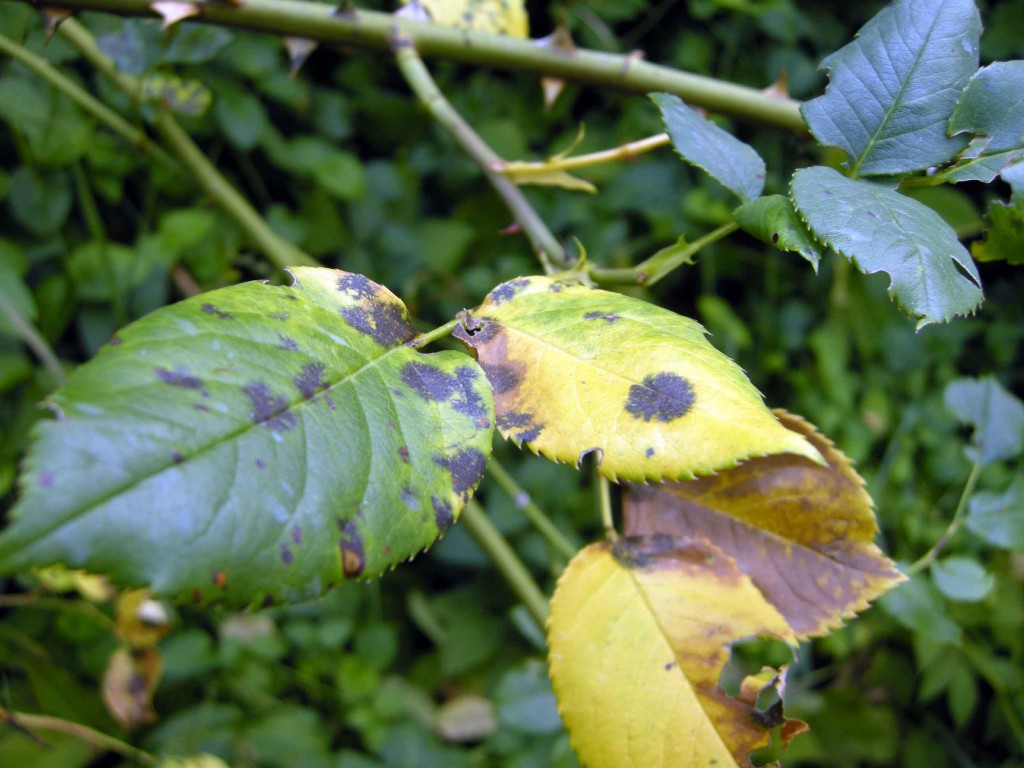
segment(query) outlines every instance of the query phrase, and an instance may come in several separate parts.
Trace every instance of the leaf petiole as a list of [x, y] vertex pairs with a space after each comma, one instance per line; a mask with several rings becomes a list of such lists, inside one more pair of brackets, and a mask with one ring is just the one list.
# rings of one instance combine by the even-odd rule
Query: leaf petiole
[[982, 465], [980, 457], [974, 464], [962, 491], [955, 513], [946, 530], [931, 548], [922, 556], [904, 571], [908, 577], [920, 572], [927, 568], [934, 562], [961, 527], [967, 511], [967, 504], [980, 476]]

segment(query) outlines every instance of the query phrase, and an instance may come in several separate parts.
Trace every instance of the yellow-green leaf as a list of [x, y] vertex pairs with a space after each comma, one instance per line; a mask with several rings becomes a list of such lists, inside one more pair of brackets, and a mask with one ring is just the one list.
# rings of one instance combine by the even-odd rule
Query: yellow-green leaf
[[553, 186], [572, 191], [581, 191], [591, 193], [597, 193], [597, 187], [592, 183], [563, 170], [553, 169], [546, 163], [524, 162], [507, 162], [502, 165], [501, 172], [519, 185]]
[[809, 423], [794, 415], [776, 411], [782, 425], [805, 436], [829, 463], [822, 467], [796, 455], [780, 455], [757, 458], [716, 476], [655, 487], [631, 486], [623, 508], [625, 535], [665, 535], [673, 538], [707, 536], [737, 563], [801, 638], [823, 634], [866, 606], [905, 578], [874, 543], [877, 527], [872, 502], [850, 461]]
[[[528, 19], [523, 0], [411, 0], [426, 10], [432, 20], [438, 24], [475, 31], [527, 39], [529, 35]], [[403, 5], [411, 5], [410, 0], [403, 0]]]
[[557, 461], [576, 463], [587, 453], [596, 453], [602, 475], [638, 480], [689, 478], [730, 467], [749, 457], [788, 452], [821, 461], [818, 451], [802, 436], [786, 429], [775, 419], [738, 366], [707, 343], [704, 330], [697, 322], [636, 299], [552, 278], [534, 277], [514, 279], [494, 289], [479, 308], [468, 314], [454, 335], [475, 351], [495, 393], [497, 425], [503, 436]]
[[796, 640], [786, 622], [733, 561], [705, 540], [673, 541], [663, 537], [643, 537], [590, 545], [576, 556], [562, 576], [552, 600], [548, 631], [550, 672], [563, 720], [582, 763], [589, 768], [684, 768], [699, 766], [747, 766], [749, 752], [767, 745], [772, 727], [782, 724], [784, 738], [798, 733], [801, 723], [784, 720], [779, 706], [760, 711], [752, 704], [754, 681], [742, 686], [740, 698], [730, 697], [718, 684], [733, 642], [753, 635], [771, 634], [794, 645]]

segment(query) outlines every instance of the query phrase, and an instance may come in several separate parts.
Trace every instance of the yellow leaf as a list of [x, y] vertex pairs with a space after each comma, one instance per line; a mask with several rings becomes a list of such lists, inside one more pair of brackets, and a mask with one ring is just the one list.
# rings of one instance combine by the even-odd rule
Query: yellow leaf
[[543, 163], [521, 162], [505, 162], [501, 167], [501, 172], [517, 184], [522, 185], [554, 186], [573, 191], [582, 191], [590, 193], [597, 193], [597, 188], [590, 182], [560, 170], [553, 170]]
[[533, 277], [515, 279], [494, 289], [479, 308], [468, 314], [453, 334], [475, 352], [494, 390], [498, 428], [503, 436], [555, 460], [578, 464], [585, 453], [597, 454], [600, 472], [613, 479], [649, 480], [687, 478], [727, 468], [749, 457], [787, 452], [822, 461], [819, 453], [805, 438], [782, 427], [738, 366], [707, 343], [704, 329], [694, 321], [637, 299], [552, 278]]
[[[526, 39], [529, 35], [528, 19], [523, 0], [411, 0], [426, 10], [434, 22], [447, 26]], [[403, 5], [410, 5], [410, 0], [403, 0]]]
[[806, 437], [829, 463], [821, 467], [793, 454], [755, 458], [715, 476], [654, 487], [631, 486], [624, 502], [623, 516], [625, 535], [663, 535], [677, 537], [707, 536], [738, 564], [801, 638], [823, 634], [867, 607], [870, 602], [905, 578], [873, 542], [877, 529], [872, 502], [850, 461], [807, 421], [783, 411], [775, 412], [783, 426]]
[[162, 673], [163, 661], [161, 652], [153, 647], [134, 649], [120, 647], [111, 655], [103, 680], [103, 699], [109, 711], [127, 731], [139, 724], [152, 722], [157, 718], [151, 707], [151, 700]]
[[37, 569], [36, 573], [43, 588], [48, 591], [61, 593], [74, 591], [79, 593], [83, 598], [92, 602], [105, 602], [115, 595], [115, 590], [110, 584], [106, 576], [91, 574], [81, 570], [73, 570], [60, 565]]
[[162, 759], [158, 764], [158, 768], [229, 768], [225, 762], [216, 756], [208, 754], [199, 754], [187, 757], [167, 757]]
[[123, 592], [117, 599], [116, 604], [115, 630], [118, 636], [134, 648], [152, 647], [171, 630], [171, 622], [166, 609], [161, 602], [152, 599], [148, 591], [143, 589]]
[[747, 766], [749, 752], [768, 745], [772, 728], [780, 723], [789, 735], [801, 729], [798, 721], [785, 722], [775, 711], [758, 711], [750, 699], [755, 687], [750, 680], [738, 699], [729, 696], [717, 684], [733, 642], [756, 634], [772, 634], [790, 644], [797, 642], [785, 621], [730, 558], [705, 540], [672, 541], [663, 537], [645, 537], [594, 544], [579, 552], [562, 575], [551, 603], [548, 631], [550, 672], [563, 719], [582, 763], [589, 768], [687, 768], [694, 766]]

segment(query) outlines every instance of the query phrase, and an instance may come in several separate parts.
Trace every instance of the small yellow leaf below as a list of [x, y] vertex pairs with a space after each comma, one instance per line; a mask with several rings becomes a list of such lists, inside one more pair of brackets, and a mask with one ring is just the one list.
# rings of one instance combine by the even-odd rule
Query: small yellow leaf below
[[403, 5], [415, 3], [424, 8], [435, 23], [456, 28], [527, 39], [529, 35], [528, 19], [523, 0], [410, 0], [403, 0]]
[[501, 172], [517, 184], [522, 185], [553, 186], [572, 191], [581, 191], [591, 193], [597, 193], [597, 188], [592, 183], [562, 170], [552, 170], [547, 163], [539, 162], [515, 162], [502, 163]]
[[725, 469], [753, 456], [790, 452], [823, 462], [817, 450], [801, 435], [785, 428], [772, 415], [739, 366], [708, 344], [704, 329], [694, 321], [638, 299], [553, 278], [531, 277], [512, 280], [496, 287], [453, 334], [476, 354], [494, 390], [498, 429], [503, 436], [556, 460], [578, 464], [584, 455], [594, 455], [600, 472], [611, 479], [650, 480], [689, 478]]
[[676, 538], [707, 536], [735, 560], [772, 605], [777, 608], [800, 638], [824, 634], [903, 580], [903, 576], [874, 543], [877, 527], [871, 500], [847, 457], [805, 420], [783, 411], [774, 411], [782, 426], [807, 438], [828, 462], [824, 467], [792, 454], [755, 458], [717, 475], [686, 482], [630, 487], [622, 507], [625, 535], [660, 535]]
[[562, 716], [581, 761], [588, 768], [692, 768], [715, 765], [724, 768], [749, 765], [748, 754], [768, 745], [772, 728], [781, 724], [784, 739], [801, 731], [800, 721], [785, 721], [777, 707], [762, 711], [754, 707], [755, 691], [782, 683], [748, 678], [739, 697], [730, 697], [718, 684], [735, 640], [767, 633], [793, 645], [797, 640], [785, 621], [733, 561], [705, 540], [674, 541], [664, 537], [644, 537], [594, 544], [581, 551], [564, 571], [552, 600], [548, 629], [550, 673]]

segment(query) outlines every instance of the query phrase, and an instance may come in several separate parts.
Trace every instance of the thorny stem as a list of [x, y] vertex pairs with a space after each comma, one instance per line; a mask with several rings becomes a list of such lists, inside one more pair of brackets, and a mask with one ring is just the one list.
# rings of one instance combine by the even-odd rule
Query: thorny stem
[[7, 723], [13, 727], [26, 733], [27, 737], [34, 738], [33, 730], [46, 730], [66, 734], [86, 742], [98, 751], [113, 752], [145, 766], [157, 766], [156, 757], [123, 741], [81, 724], [49, 716], [29, 714], [0, 708], [0, 724]]
[[[660, 91], [676, 94], [690, 104], [804, 134], [808, 131], [799, 111], [800, 102], [708, 77], [700, 76], [644, 61], [642, 53], [616, 55], [583, 49], [567, 50], [548, 43], [468, 31], [431, 23], [402, 20], [403, 30], [423, 56], [540, 75], [640, 93]], [[310, 0], [248, 0], [240, 4], [221, 2], [198, 2], [196, 21], [261, 31], [283, 36], [303, 37], [339, 46], [386, 50], [390, 47], [394, 21], [392, 14], [343, 8]], [[46, 5], [73, 10], [96, 10], [132, 16], [154, 16], [151, 0], [54, 0]]]
[[[319, 266], [318, 262], [300, 249], [280, 238], [259, 214], [203, 153], [167, 108], [159, 108], [154, 126], [163, 141], [176, 155], [198, 184], [238, 226], [267, 259], [280, 268], [291, 266]], [[100, 50], [90, 32], [72, 18], [61, 23], [59, 31], [89, 62], [124, 91], [137, 98], [140, 91], [140, 84], [136, 79], [118, 71], [112, 59]]]
[[562, 171], [569, 171], [601, 164], [628, 160], [650, 151], [670, 144], [671, 140], [667, 132], [632, 142], [610, 149], [583, 155], [564, 157], [557, 155], [540, 162], [502, 162], [495, 168], [513, 180], [528, 179], [532, 176]]
[[562, 533], [549, 518], [531, 499], [529, 495], [515, 480], [511, 475], [493, 456], [489, 461], [487, 477], [494, 479], [513, 500], [518, 508], [522, 511], [530, 522], [547, 541], [552, 548], [570, 560], [574, 557], [578, 549]]
[[49, 62], [24, 48], [0, 33], [0, 52], [21, 63], [66, 96], [90, 115], [132, 145], [146, 152], [152, 157], [169, 168], [180, 171], [180, 167], [171, 156], [155, 143], [141, 130], [130, 124], [118, 114], [64, 75]]
[[628, 284], [644, 286], [651, 286], [682, 264], [689, 262], [695, 254], [705, 247], [724, 238], [739, 228], [735, 222], [728, 222], [694, 241], [686, 244], [670, 246], [659, 251], [644, 261], [631, 268], [592, 269], [589, 274], [594, 281], [601, 284]]
[[557, 267], [568, 267], [568, 259], [564, 249], [541, 219], [518, 186], [495, 169], [503, 161], [455, 110], [440, 91], [413, 45], [412, 39], [396, 28], [393, 44], [397, 65], [414, 94], [439, 124], [443, 126], [481, 169], [494, 189], [502, 198], [529, 239], [546, 273], [553, 274]]
[[6, 317], [18, 335], [32, 351], [51, 375], [57, 388], [63, 387], [66, 382], [66, 376], [59, 360], [45, 339], [34, 326], [23, 317], [0, 291], [0, 315]]
[[460, 517], [468, 532], [489, 557], [509, 586], [528, 610], [540, 628], [544, 628], [548, 614], [548, 601], [521, 560], [502, 535], [487, 517], [484, 511], [477, 502], [471, 500], [465, 506]]
[[967, 510], [967, 503], [981, 474], [982, 463], [979, 458], [974, 464], [962, 491], [955, 513], [946, 530], [931, 548], [921, 557], [906, 569], [906, 575], [911, 576], [925, 569], [931, 565], [958, 531], [962, 524]]

